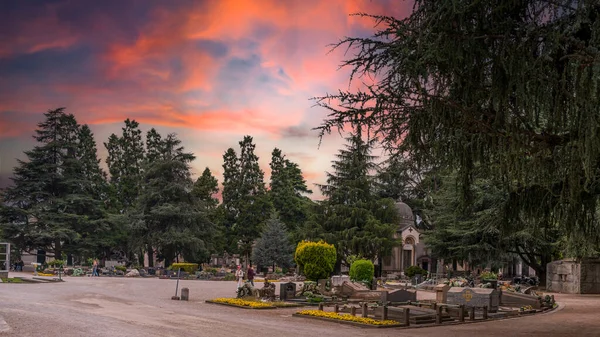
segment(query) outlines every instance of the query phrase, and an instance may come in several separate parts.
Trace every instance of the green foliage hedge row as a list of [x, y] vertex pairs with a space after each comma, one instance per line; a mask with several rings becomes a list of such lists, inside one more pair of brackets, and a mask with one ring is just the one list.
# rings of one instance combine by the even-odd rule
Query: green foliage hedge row
[[349, 274], [351, 281], [362, 282], [366, 282], [370, 284], [372, 282], [374, 275], [374, 271], [375, 271], [373, 263], [369, 260], [362, 259], [360, 260], [355, 260], [352, 264], [350, 268]]
[[321, 241], [317, 242], [303, 241], [298, 244], [295, 252], [294, 259], [300, 267], [307, 279], [315, 281], [319, 279], [328, 278], [334, 269], [337, 255], [334, 245]]
[[196, 263], [174, 263], [171, 265], [172, 269], [172, 270], [177, 271], [181, 268], [184, 271], [190, 274], [194, 274], [198, 269], [198, 264]]

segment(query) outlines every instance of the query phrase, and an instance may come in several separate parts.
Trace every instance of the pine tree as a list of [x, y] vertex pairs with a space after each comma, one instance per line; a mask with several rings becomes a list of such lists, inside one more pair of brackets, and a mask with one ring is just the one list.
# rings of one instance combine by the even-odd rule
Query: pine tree
[[64, 113], [64, 107], [44, 113], [46, 120], [39, 124], [34, 137], [38, 143], [32, 150], [26, 151], [27, 161], [19, 161], [14, 170], [14, 186], [8, 188], [4, 195], [7, 206], [3, 210], [4, 234], [19, 247], [28, 251], [40, 249], [50, 252], [50, 256], [60, 259], [64, 253], [84, 253], [87, 247], [85, 240], [91, 233], [99, 233], [98, 223], [103, 217], [100, 200], [103, 174], [99, 168], [95, 153], [95, 147], [92, 136], [87, 127], [80, 128], [73, 115]]
[[106, 160], [109, 170], [110, 176], [110, 180], [115, 196], [116, 208], [122, 213], [135, 204], [137, 198], [140, 192], [140, 183], [142, 175], [142, 166], [144, 162], [144, 146], [139, 125], [136, 121], [127, 119], [123, 128], [121, 137], [112, 134], [105, 146], [108, 151], [108, 156]]
[[424, 233], [424, 241], [435, 257], [450, 261], [466, 261], [473, 267], [499, 266], [517, 256], [535, 270], [541, 282], [545, 284], [546, 264], [558, 257], [564, 247], [559, 244], [563, 235], [556, 224], [531, 224], [520, 218], [519, 230], [515, 232], [505, 232], [505, 219], [501, 216], [504, 208], [507, 207], [507, 199], [500, 186], [489, 179], [476, 176], [471, 186], [472, 202], [466, 205], [461, 198], [458, 173], [430, 172], [420, 188], [429, 191], [423, 203], [425, 220], [434, 227]]
[[374, 179], [370, 174], [377, 167], [374, 163], [375, 157], [370, 154], [374, 139], [366, 142], [362, 139], [362, 133], [358, 130], [347, 138], [348, 144], [345, 149], [340, 150], [333, 164], [334, 172], [327, 174], [327, 184], [320, 186], [323, 194], [329, 199], [323, 202], [322, 236], [326, 241], [335, 245], [338, 251], [338, 264], [343, 261], [348, 265], [346, 258], [356, 254], [372, 260], [388, 254], [397, 243], [393, 236], [395, 232], [397, 216], [395, 211], [393, 199], [379, 199], [373, 192]]
[[310, 200], [302, 194], [313, 193], [307, 187], [301, 171], [298, 165], [285, 157], [279, 149], [275, 148], [272, 153], [272, 159], [270, 164], [271, 170], [271, 177], [269, 195], [274, 208], [277, 212], [280, 218], [292, 232], [296, 232], [297, 229], [304, 224], [308, 217], [309, 207]]
[[570, 236], [577, 237], [576, 246], [586, 241], [597, 245], [600, 239], [600, 228], [597, 211], [600, 204], [600, 134], [596, 128], [598, 124], [600, 51], [592, 47], [598, 45], [598, 7], [594, 1], [564, 0], [551, 1], [535, 0], [503, 2], [483, 1], [417, 0], [412, 13], [403, 19], [388, 17], [370, 17], [379, 23], [377, 32], [369, 38], [348, 38], [337, 44], [356, 52], [343, 65], [352, 69], [352, 77], [366, 76], [375, 80], [374, 84], [362, 91], [343, 91], [336, 95], [319, 98], [319, 103], [332, 111], [320, 129], [325, 133], [351, 122], [369, 127], [389, 151], [407, 153], [415, 161], [425, 164], [435, 163], [458, 172], [467, 202], [475, 168], [485, 168], [487, 177], [501, 183], [510, 203], [502, 213], [508, 224], [519, 223], [519, 217], [534, 223], [548, 219], [561, 225]]
[[278, 218], [272, 218], [267, 221], [259, 239], [257, 240], [252, 252], [252, 256], [253, 262], [263, 267], [268, 267], [272, 266], [274, 271], [276, 266], [283, 268], [288, 268], [292, 266], [293, 262], [294, 245], [291, 243], [289, 235], [285, 225]]
[[207, 216], [207, 210], [197, 201], [192, 192], [192, 183], [189, 163], [195, 159], [193, 154], [185, 152], [180, 140], [173, 134], [169, 134], [165, 139], [160, 141], [160, 152], [153, 161], [148, 161], [143, 171], [143, 179], [144, 193], [139, 196], [135, 209], [131, 211], [131, 216], [134, 221], [132, 228], [133, 240], [132, 244], [141, 249], [152, 247], [157, 250], [158, 255], [165, 259], [167, 266], [174, 259], [181, 255], [188, 260], [204, 260], [212, 249], [215, 228]]
[[272, 209], [272, 205], [268, 197], [264, 184], [264, 174], [259, 165], [259, 158], [254, 154], [255, 145], [251, 136], [246, 136], [239, 142], [240, 148], [239, 158], [232, 148], [228, 149], [223, 156], [224, 161], [223, 202], [219, 207], [223, 224], [227, 231], [229, 251], [238, 250], [246, 257], [250, 257], [253, 242], [260, 234], [261, 225], [268, 219]]
[[210, 209], [214, 209], [218, 204], [218, 200], [214, 196], [219, 192], [218, 183], [217, 179], [213, 176], [209, 168], [207, 166], [202, 174], [196, 181], [194, 184], [192, 192], [195, 198], [200, 201], [206, 204]]

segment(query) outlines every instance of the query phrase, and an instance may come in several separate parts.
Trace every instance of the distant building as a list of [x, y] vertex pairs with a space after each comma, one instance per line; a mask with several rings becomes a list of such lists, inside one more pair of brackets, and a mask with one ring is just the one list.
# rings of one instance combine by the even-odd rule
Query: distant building
[[394, 238], [401, 238], [402, 244], [393, 248], [391, 256], [383, 257], [383, 270], [384, 274], [403, 273], [409, 266], [417, 265], [429, 272], [436, 272], [437, 268], [437, 260], [431, 256], [431, 252], [426, 247], [422, 240], [422, 232], [427, 229], [425, 223], [419, 219], [415, 219], [415, 216], [411, 208], [406, 204], [402, 202], [397, 202], [395, 205], [400, 219]]

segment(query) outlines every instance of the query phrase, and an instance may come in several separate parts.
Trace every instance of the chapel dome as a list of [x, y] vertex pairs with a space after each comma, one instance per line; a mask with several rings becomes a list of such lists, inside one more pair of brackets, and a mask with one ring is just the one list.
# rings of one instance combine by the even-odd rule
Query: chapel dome
[[410, 225], [413, 225], [415, 220], [413, 211], [412, 210], [408, 205], [400, 201], [396, 202], [395, 206], [397, 210], [397, 213], [399, 217], [399, 221], [401, 226], [402, 227]]

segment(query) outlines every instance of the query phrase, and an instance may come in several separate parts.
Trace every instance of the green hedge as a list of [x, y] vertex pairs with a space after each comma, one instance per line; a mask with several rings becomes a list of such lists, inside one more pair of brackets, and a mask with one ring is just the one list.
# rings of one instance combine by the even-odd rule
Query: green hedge
[[181, 268], [183, 272], [184, 271], [190, 274], [194, 274], [198, 269], [198, 264], [196, 263], [174, 263], [172, 265], [171, 264], [172, 270], [177, 271]]
[[328, 278], [333, 271], [336, 261], [336, 250], [334, 246], [323, 241], [315, 242], [303, 241], [298, 244], [295, 253], [294, 258], [296, 262], [300, 267], [307, 279], [315, 281], [319, 279], [323, 279]]
[[418, 274], [422, 275], [426, 275], [427, 273], [427, 271], [416, 265], [415, 265], [408, 267], [405, 271], [405, 275], [410, 278]]
[[371, 284], [374, 276], [374, 271], [375, 271], [373, 263], [369, 260], [362, 259], [360, 260], [355, 260], [352, 264], [350, 268], [349, 274], [351, 281], [362, 282], [366, 282]]

